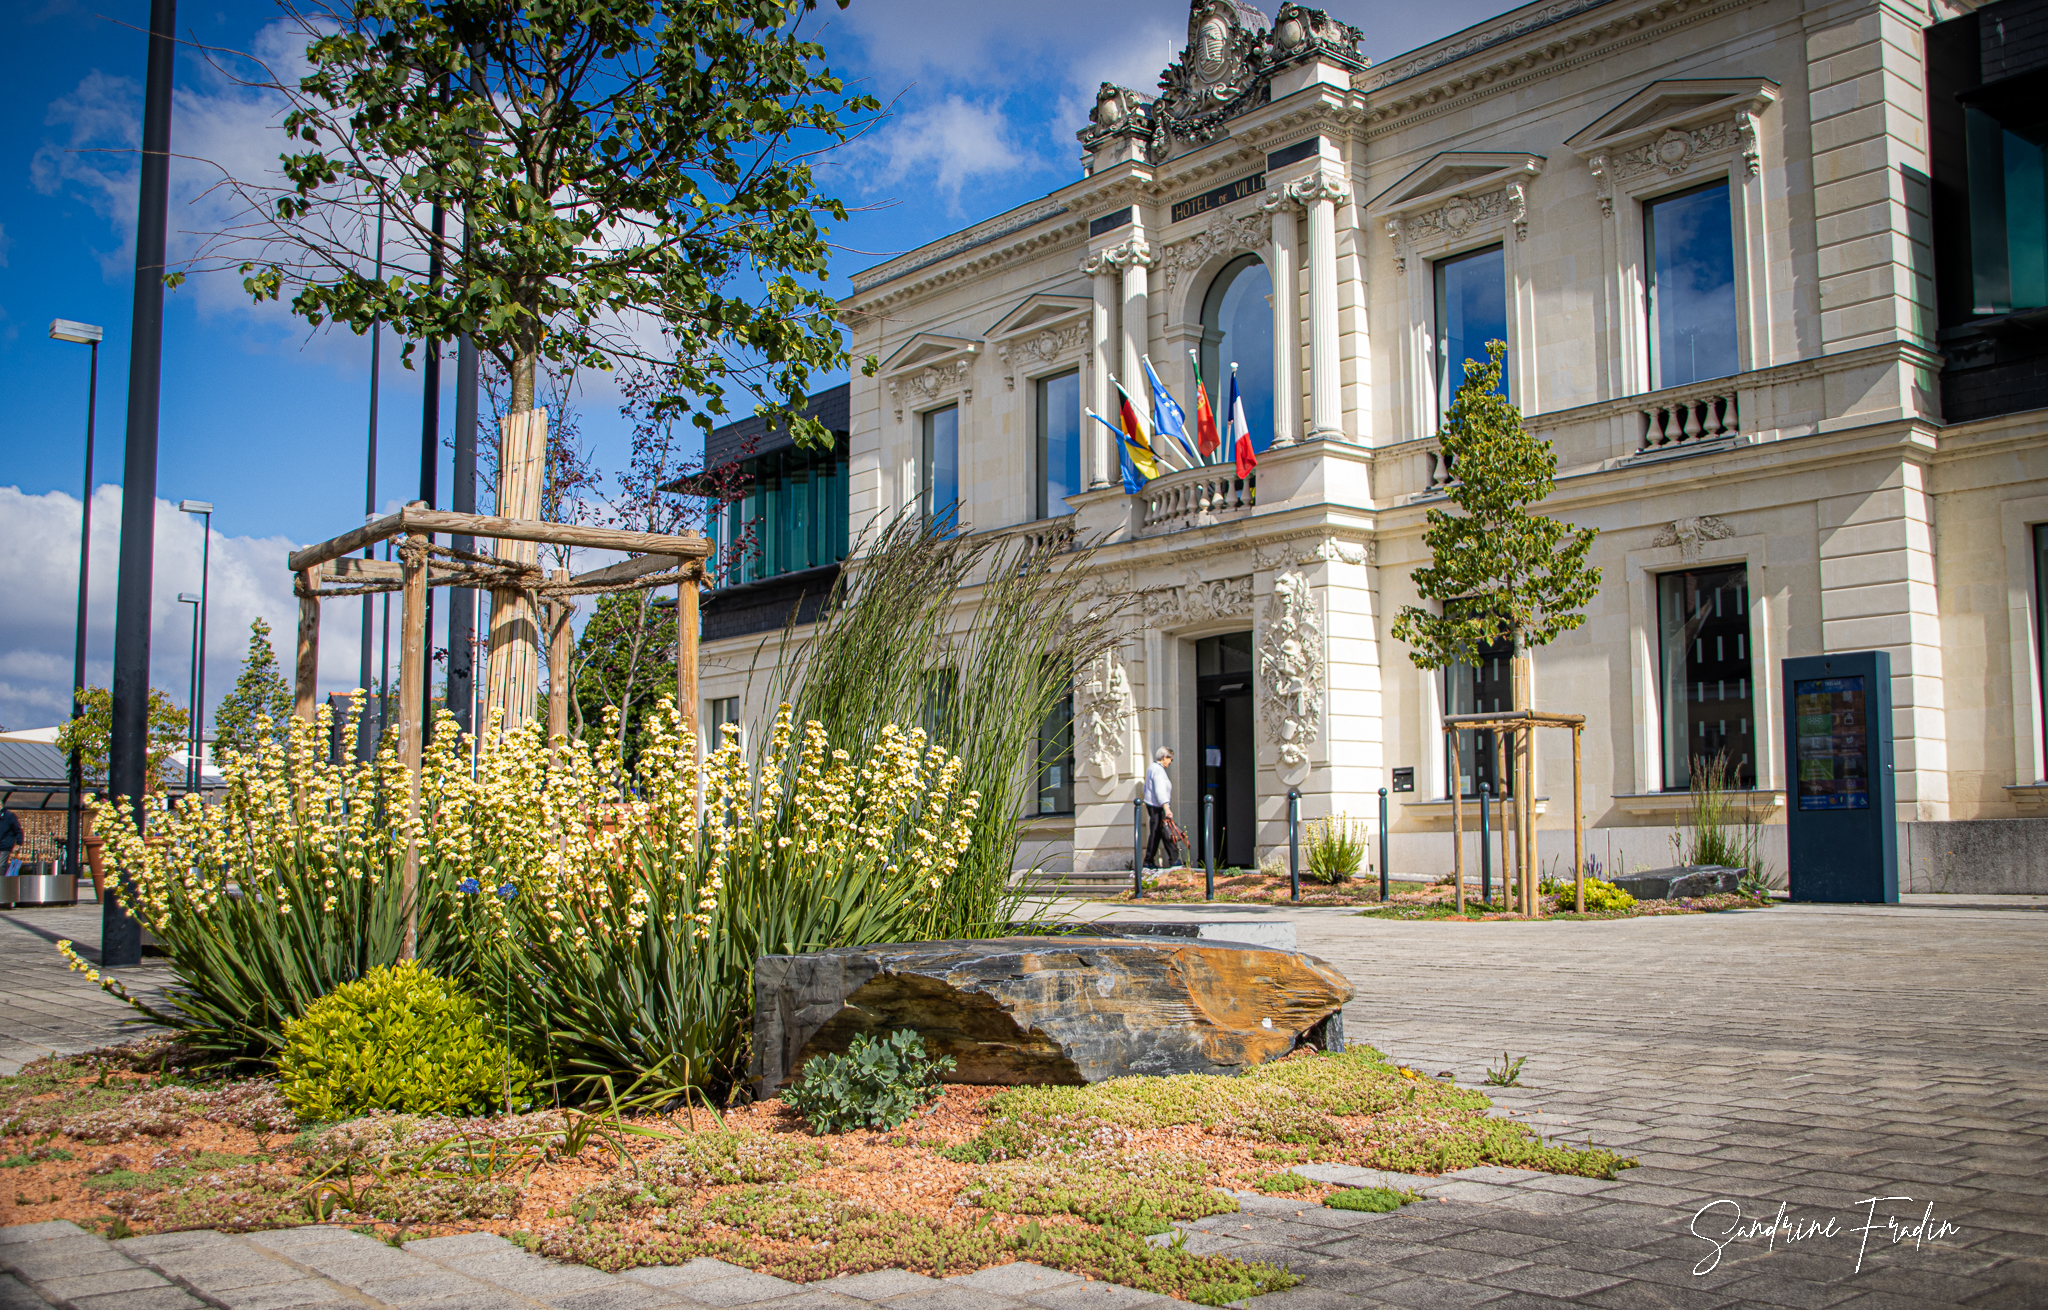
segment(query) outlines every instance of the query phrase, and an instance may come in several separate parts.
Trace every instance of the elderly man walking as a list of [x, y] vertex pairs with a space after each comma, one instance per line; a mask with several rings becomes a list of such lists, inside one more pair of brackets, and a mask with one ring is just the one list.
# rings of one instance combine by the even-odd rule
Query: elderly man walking
[[1172, 785], [1168, 771], [1174, 759], [1172, 749], [1160, 746], [1155, 752], [1154, 758], [1145, 775], [1143, 795], [1149, 822], [1149, 834], [1144, 861], [1147, 867], [1156, 868], [1169, 867], [1158, 864], [1157, 855], [1162, 846], [1177, 857], [1168, 826], [1172, 819], [1171, 806]]

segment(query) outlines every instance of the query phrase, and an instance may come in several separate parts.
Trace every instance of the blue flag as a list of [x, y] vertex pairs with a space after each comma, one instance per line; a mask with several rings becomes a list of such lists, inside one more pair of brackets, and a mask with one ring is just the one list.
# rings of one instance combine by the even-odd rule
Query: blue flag
[[1143, 358], [1143, 364], [1153, 396], [1153, 426], [1155, 434], [1172, 438], [1186, 455], [1191, 465], [1204, 463], [1187, 440], [1184, 412], [1158, 377], [1148, 356]]
[[[1089, 410], [1087, 415], [1108, 428], [1117, 436], [1117, 446], [1125, 494], [1137, 494], [1150, 478], [1138, 467], [1133, 455], [1133, 444], [1127, 434], [1103, 417]], [[1150, 463], [1149, 451], [1146, 457]]]

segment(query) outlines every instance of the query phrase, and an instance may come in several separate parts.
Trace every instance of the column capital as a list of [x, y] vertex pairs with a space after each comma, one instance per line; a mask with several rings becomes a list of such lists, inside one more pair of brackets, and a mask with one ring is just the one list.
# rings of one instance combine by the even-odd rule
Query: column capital
[[1339, 174], [1326, 170], [1319, 170], [1314, 174], [1287, 184], [1283, 190], [1289, 198], [1303, 205], [1316, 201], [1344, 201], [1350, 198], [1350, 186]]
[[1141, 239], [1134, 238], [1117, 245], [1106, 248], [1092, 258], [1112, 268], [1127, 269], [1131, 267], [1150, 268], [1157, 264], [1156, 252], [1150, 244]]
[[1301, 208], [1300, 201], [1290, 194], [1290, 186], [1284, 185], [1269, 192], [1256, 204], [1259, 210], [1276, 215], [1284, 211], [1297, 210]]

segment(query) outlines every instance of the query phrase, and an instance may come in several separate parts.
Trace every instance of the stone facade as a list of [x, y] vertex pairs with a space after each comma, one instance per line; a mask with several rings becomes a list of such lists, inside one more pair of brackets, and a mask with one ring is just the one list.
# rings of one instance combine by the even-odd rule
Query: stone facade
[[[1531, 5], [1384, 64], [1367, 67], [1350, 28], [1289, 3], [1273, 19], [1233, 0], [1195, 0], [1186, 53], [1156, 95], [1105, 85], [1082, 137], [1088, 175], [1045, 198], [855, 276], [855, 354], [883, 361], [877, 376], [852, 379], [850, 492], [853, 529], [912, 504], [921, 487], [921, 413], [958, 404], [963, 518], [974, 532], [1071, 530], [1096, 542], [1096, 585], [1142, 596], [1118, 648], [1076, 676], [1075, 810], [1035, 824], [1044, 849], [1087, 867], [1129, 867], [1131, 801], [1152, 748], [1176, 746], [1182, 796], [1195, 793], [1197, 640], [1251, 632], [1258, 855], [1284, 847], [1286, 794], [1298, 789], [1304, 814], [1372, 815], [1392, 768], [1413, 768], [1417, 790], [1392, 797], [1395, 871], [1449, 868], [1443, 676], [1419, 671], [1386, 629], [1413, 592], [1426, 510], [1441, 502], [1432, 261], [1499, 242], [1505, 272], [1510, 394], [1560, 458], [1551, 514], [1601, 531], [1592, 555], [1604, 578], [1584, 626], [1534, 654], [1536, 704], [1587, 715], [1585, 812], [1593, 853], [1661, 865], [1685, 794], [1667, 790], [1660, 723], [1658, 575], [1720, 564], [1747, 569], [1758, 811], [1782, 824], [1786, 784], [1778, 662], [1793, 655], [1884, 648], [1894, 671], [1898, 817], [1924, 847], [1945, 820], [2020, 820], [2047, 797], [2032, 525], [2048, 521], [2048, 411], [1944, 424], [1935, 344], [1922, 29], [1951, 10], [1870, 0], [1571, 0]], [[1276, 400], [1253, 496], [1215, 466], [1172, 473], [1126, 496], [1107, 432], [1083, 425], [1083, 485], [1069, 520], [1034, 519], [1034, 379], [1078, 366], [1082, 405], [1110, 413], [1112, 376], [1135, 380], [1147, 355], [1190, 412], [1205, 297], [1223, 267], [1249, 251], [1272, 275]], [[1644, 201], [1719, 178], [1730, 188], [1738, 372], [1658, 391], [1649, 372]], [[1569, 852], [1569, 738], [1549, 733], [1536, 766], [1543, 857]], [[745, 696], [759, 641], [706, 644], [705, 696]], [[2025, 828], [1972, 829], [1973, 851]]]

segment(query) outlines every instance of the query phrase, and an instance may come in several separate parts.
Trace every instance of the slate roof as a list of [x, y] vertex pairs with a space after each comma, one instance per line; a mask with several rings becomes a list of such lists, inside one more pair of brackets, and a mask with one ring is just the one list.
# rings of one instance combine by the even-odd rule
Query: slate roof
[[[763, 416], [751, 415], [715, 429], [707, 437], [705, 467], [711, 468], [734, 460], [773, 453], [794, 448], [794, 439], [782, 426], [771, 432]], [[814, 394], [808, 398], [803, 413], [818, 420], [842, 440], [850, 430], [850, 384], [842, 384]]]

